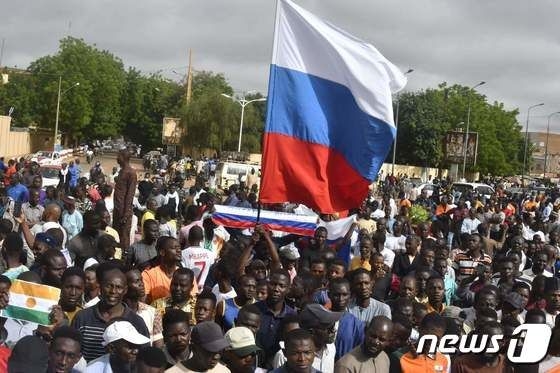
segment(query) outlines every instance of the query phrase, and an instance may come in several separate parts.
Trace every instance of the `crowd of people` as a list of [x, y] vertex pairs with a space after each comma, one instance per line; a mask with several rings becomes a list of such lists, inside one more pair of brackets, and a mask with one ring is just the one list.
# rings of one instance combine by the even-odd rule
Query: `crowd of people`
[[[312, 237], [270, 231], [262, 224], [244, 230], [218, 226], [211, 218], [217, 204], [248, 208], [247, 194], [258, 195], [258, 185], [243, 181], [223, 191], [208, 186], [209, 166], [190, 188], [168, 176], [143, 174], [139, 182], [126, 150], [117, 153], [118, 168], [107, 174], [101, 169], [86, 179], [78, 168], [76, 182], [69, 183], [63, 173], [58, 187], [43, 188], [37, 165], [12, 161], [0, 163], [2, 174], [0, 236], [0, 310], [11, 305], [10, 286], [17, 280], [60, 288], [60, 300], [50, 311], [48, 326], [10, 317], [0, 319], [0, 372], [240, 372], [326, 372], [560, 372], [560, 258], [560, 201], [556, 189], [514, 198], [501, 188], [490, 198], [475, 195], [449, 196], [443, 190], [429, 197], [425, 191], [413, 198], [398, 182], [369, 195], [360, 208], [334, 215], [319, 215], [325, 223], [354, 216], [345, 235], [332, 241], [327, 224], [319, 226]], [[553, 333], [543, 361], [532, 364], [512, 364], [505, 354], [516, 327], [525, 324], [547, 324]], [[418, 340], [425, 336], [457, 335], [472, 340], [480, 335], [503, 336], [498, 352], [447, 354], [418, 347]], [[409, 211], [418, 205], [427, 212], [425, 222], [412, 221]], [[280, 204], [264, 208], [292, 212], [294, 205]], [[523, 338], [517, 338], [517, 349], [523, 349]]]

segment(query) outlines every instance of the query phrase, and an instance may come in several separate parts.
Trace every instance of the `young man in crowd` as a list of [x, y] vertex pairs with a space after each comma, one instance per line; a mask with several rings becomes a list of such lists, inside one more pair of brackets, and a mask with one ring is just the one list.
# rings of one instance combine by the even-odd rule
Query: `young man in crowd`
[[372, 274], [362, 268], [355, 270], [352, 276], [352, 292], [353, 298], [348, 307], [349, 312], [361, 321], [368, 325], [375, 316], [382, 315], [386, 316], [390, 318], [391, 314], [390, 308], [385, 304], [378, 301], [371, 297], [374, 284]]
[[393, 324], [390, 319], [385, 316], [375, 316], [372, 320], [365, 334], [364, 343], [355, 348], [337, 361], [334, 370], [335, 373], [368, 372], [377, 373], [389, 372], [389, 357], [384, 351], [391, 343], [393, 336]]

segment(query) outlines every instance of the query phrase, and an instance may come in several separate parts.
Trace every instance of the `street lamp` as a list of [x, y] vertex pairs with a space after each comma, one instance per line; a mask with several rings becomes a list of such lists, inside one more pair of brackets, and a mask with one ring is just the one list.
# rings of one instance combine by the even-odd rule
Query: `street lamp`
[[[393, 145], [393, 150], [392, 163], [391, 174], [394, 175], [394, 171], [396, 155], [397, 139], [398, 126], [399, 118], [399, 109], [400, 93], [397, 93], [396, 100], [396, 104], [395, 125], [395, 137]], [[404, 75], [408, 75], [414, 71], [414, 69], [409, 69], [408, 71], [404, 73]]]
[[239, 132], [238, 149], [237, 151], [240, 152], [241, 146], [242, 134], [244, 117], [244, 113], [245, 107], [251, 103], [255, 102], [259, 102], [266, 101], [266, 97], [259, 98], [251, 100], [245, 100], [245, 98], [237, 99], [234, 97], [224, 93], [221, 94], [221, 95], [232, 100], [240, 105], [242, 109], [241, 111], [240, 128]]
[[481, 82], [477, 84], [469, 89], [468, 102], [467, 124], [463, 150], [464, 155], [462, 171], [462, 178], [465, 179], [466, 164], [467, 154], [468, 136], [469, 136], [470, 121], [471, 105], [472, 91], [476, 88], [485, 84], [486, 83], [485, 81], [481, 81]]
[[522, 184], [524, 187], [525, 183], [525, 179], [526, 169], [527, 160], [528, 138], [528, 133], [529, 123], [530, 113], [531, 109], [544, 105], [544, 103], [540, 103], [531, 106], [528, 108], [527, 113], [526, 128], [525, 135], [524, 154], [524, 158], [522, 174]]
[[549, 137], [550, 123], [551, 117], [557, 114], [560, 114], [560, 111], [552, 113], [548, 116], [547, 130], [545, 148], [545, 153], [544, 164], [543, 177], [546, 178], [547, 168], [548, 149]]
[[75, 83], [70, 87], [61, 93], [61, 90], [62, 76], [59, 76], [58, 93], [57, 101], [56, 118], [55, 122], [54, 143], [54, 149], [52, 150], [56, 150], [56, 145], [60, 145], [58, 139], [58, 130], [59, 118], [60, 104], [61, 96], [62, 96], [70, 90], [80, 85], [79, 81]]

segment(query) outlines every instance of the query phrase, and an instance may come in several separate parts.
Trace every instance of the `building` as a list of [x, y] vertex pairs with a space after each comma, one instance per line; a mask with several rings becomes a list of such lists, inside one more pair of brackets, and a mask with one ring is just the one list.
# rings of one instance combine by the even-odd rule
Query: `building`
[[534, 176], [544, 176], [545, 172], [544, 168], [545, 166], [545, 156], [547, 156], [546, 165], [546, 177], [554, 177], [552, 178], [560, 177], [560, 134], [550, 133], [548, 137], [548, 152], [547, 149], [547, 132], [529, 132], [529, 140], [533, 147], [532, 161], [530, 170], [530, 174]]

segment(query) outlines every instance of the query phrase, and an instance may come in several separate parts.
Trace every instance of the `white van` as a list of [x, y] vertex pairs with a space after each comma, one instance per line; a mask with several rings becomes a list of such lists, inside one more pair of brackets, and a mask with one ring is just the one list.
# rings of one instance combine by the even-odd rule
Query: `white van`
[[234, 184], [238, 184], [242, 181], [246, 182], [247, 177], [251, 172], [252, 169], [254, 169], [256, 175], [260, 177], [260, 165], [254, 164], [249, 164], [230, 162], [220, 162], [216, 168], [216, 179], [217, 185], [220, 189], [225, 190], [230, 186]]
[[479, 195], [484, 197], [485, 199], [489, 199], [495, 193], [494, 189], [490, 186], [486, 184], [478, 183], [461, 182], [457, 182], [452, 184], [451, 189], [451, 193], [453, 197], [453, 203], [456, 203], [460, 197], [469, 193], [470, 192], [475, 192]]

